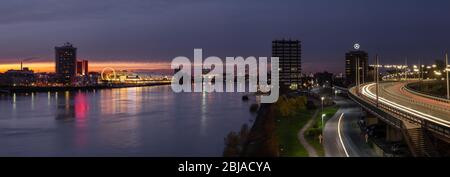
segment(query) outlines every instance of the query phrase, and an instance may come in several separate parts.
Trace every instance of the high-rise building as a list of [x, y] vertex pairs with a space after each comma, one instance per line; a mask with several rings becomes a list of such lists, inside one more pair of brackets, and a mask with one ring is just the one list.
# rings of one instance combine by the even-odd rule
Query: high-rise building
[[296, 90], [300, 88], [301, 84], [301, 42], [297, 40], [276, 40], [272, 42], [272, 57], [279, 57], [279, 67], [280, 69], [279, 74], [280, 88], [288, 88], [292, 90]]
[[56, 72], [58, 79], [59, 82], [67, 85], [72, 83], [73, 80], [76, 75], [76, 58], [77, 48], [73, 47], [74, 46], [70, 43], [65, 43], [63, 46], [59, 47], [55, 47], [55, 56]]
[[83, 61], [77, 61], [76, 64], [76, 75], [80, 76], [83, 75]]
[[88, 61], [86, 60], [80, 60], [82, 61], [77, 61], [76, 68], [76, 74], [80, 76], [87, 76], [88, 74]]
[[357, 63], [359, 63], [359, 80], [360, 84], [365, 83], [363, 82], [368, 82], [368, 53], [364, 51], [356, 49], [358, 50], [350, 51], [345, 55], [345, 84], [348, 86], [352, 86], [356, 85], [357, 79], [356, 80], [357, 76], [356, 77], [357, 71]]

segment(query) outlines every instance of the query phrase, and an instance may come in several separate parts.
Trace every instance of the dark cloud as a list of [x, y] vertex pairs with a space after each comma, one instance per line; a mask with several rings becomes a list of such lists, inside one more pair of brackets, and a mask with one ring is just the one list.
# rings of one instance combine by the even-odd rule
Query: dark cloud
[[46, 58], [52, 58], [54, 46], [69, 41], [77, 46], [81, 57], [95, 60], [110, 59], [115, 60], [124, 59], [154, 61], [170, 61], [173, 57], [181, 55], [192, 56], [192, 48], [204, 48], [205, 55], [229, 56], [242, 55], [266, 56], [271, 54], [271, 40], [279, 38], [295, 38], [303, 41], [303, 55], [306, 71], [328, 70], [338, 72], [342, 70], [344, 53], [349, 50], [354, 42], [358, 42], [372, 55], [379, 53], [385, 61], [400, 62], [407, 56], [413, 61], [422, 58], [430, 61], [439, 57], [444, 50], [450, 46], [450, 13], [447, 8], [450, 2], [445, 0], [392, 0], [294, 0], [290, 1], [246, 0], [137, 0], [2, 0], [0, 7], [0, 58], [6, 59], [28, 56], [40, 56]]

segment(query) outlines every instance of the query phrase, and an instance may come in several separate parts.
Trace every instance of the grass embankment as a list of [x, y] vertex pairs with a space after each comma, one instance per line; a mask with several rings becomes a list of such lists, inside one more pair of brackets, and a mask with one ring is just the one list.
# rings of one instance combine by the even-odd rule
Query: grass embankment
[[[327, 121], [336, 113], [339, 108], [336, 106], [330, 106], [332, 107], [328, 107], [324, 108], [323, 112], [319, 112], [315, 118], [315, 122], [312, 127], [308, 129], [305, 133], [305, 137], [308, 142], [309, 143], [314, 147], [318, 154], [318, 155], [323, 157], [325, 154], [323, 146], [319, 141], [319, 135], [322, 134], [323, 128]], [[326, 115], [325, 116], [323, 120], [324, 124], [322, 126], [322, 114]]]
[[279, 147], [279, 155], [282, 157], [308, 157], [308, 153], [304, 147], [300, 143], [298, 139], [298, 133], [301, 128], [309, 121], [312, 115], [313, 110], [306, 110], [306, 97], [287, 98], [283, 97], [277, 102], [276, 119], [276, 128], [275, 132]]
[[444, 81], [421, 81], [423, 82], [418, 82], [409, 84], [408, 87], [413, 90], [418, 91], [418, 92], [434, 96], [439, 97], [445, 98], [446, 94], [446, 82]]

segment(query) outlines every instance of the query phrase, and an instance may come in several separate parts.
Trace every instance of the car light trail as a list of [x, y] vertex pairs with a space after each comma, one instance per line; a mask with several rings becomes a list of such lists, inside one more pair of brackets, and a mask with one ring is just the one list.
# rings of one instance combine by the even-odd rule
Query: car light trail
[[341, 125], [341, 121], [344, 115], [344, 113], [342, 113], [339, 118], [338, 123], [338, 136], [341, 144], [345, 153], [346, 157], [350, 157], [348, 153], [345, 145], [342, 138], [341, 133], [341, 128], [340, 130]]
[[[379, 101], [387, 105], [403, 111], [407, 113], [415, 116], [421, 118], [425, 119], [443, 126], [450, 127], [450, 122], [434, 116], [415, 110], [407, 107], [388, 100], [382, 97], [379, 97]], [[374, 83], [370, 84], [369, 84], [362, 87], [362, 94], [372, 99], [376, 100], [376, 95], [369, 90], [369, 88], [376, 84]]]

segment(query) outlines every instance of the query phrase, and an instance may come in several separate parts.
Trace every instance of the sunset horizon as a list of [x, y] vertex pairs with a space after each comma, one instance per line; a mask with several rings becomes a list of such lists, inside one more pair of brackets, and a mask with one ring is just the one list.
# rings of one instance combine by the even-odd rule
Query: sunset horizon
[[[170, 63], [158, 62], [131, 61], [127, 60], [103, 61], [101, 60], [97, 61], [93, 59], [86, 59], [89, 60], [89, 65], [90, 71], [95, 72], [101, 72], [104, 68], [109, 67], [113, 68], [117, 70], [127, 70], [131, 71], [138, 70], [161, 71], [173, 72], [170, 68]], [[43, 60], [45, 61], [38, 61], [24, 62], [22, 67], [26, 67], [37, 72], [55, 72], [55, 61], [49, 61]], [[0, 63], [0, 73], [5, 72], [12, 69], [15, 70], [20, 70], [20, 59], [16, 62], [10, 62]], [[167, 72], [163, 74], [168, 74]]]

